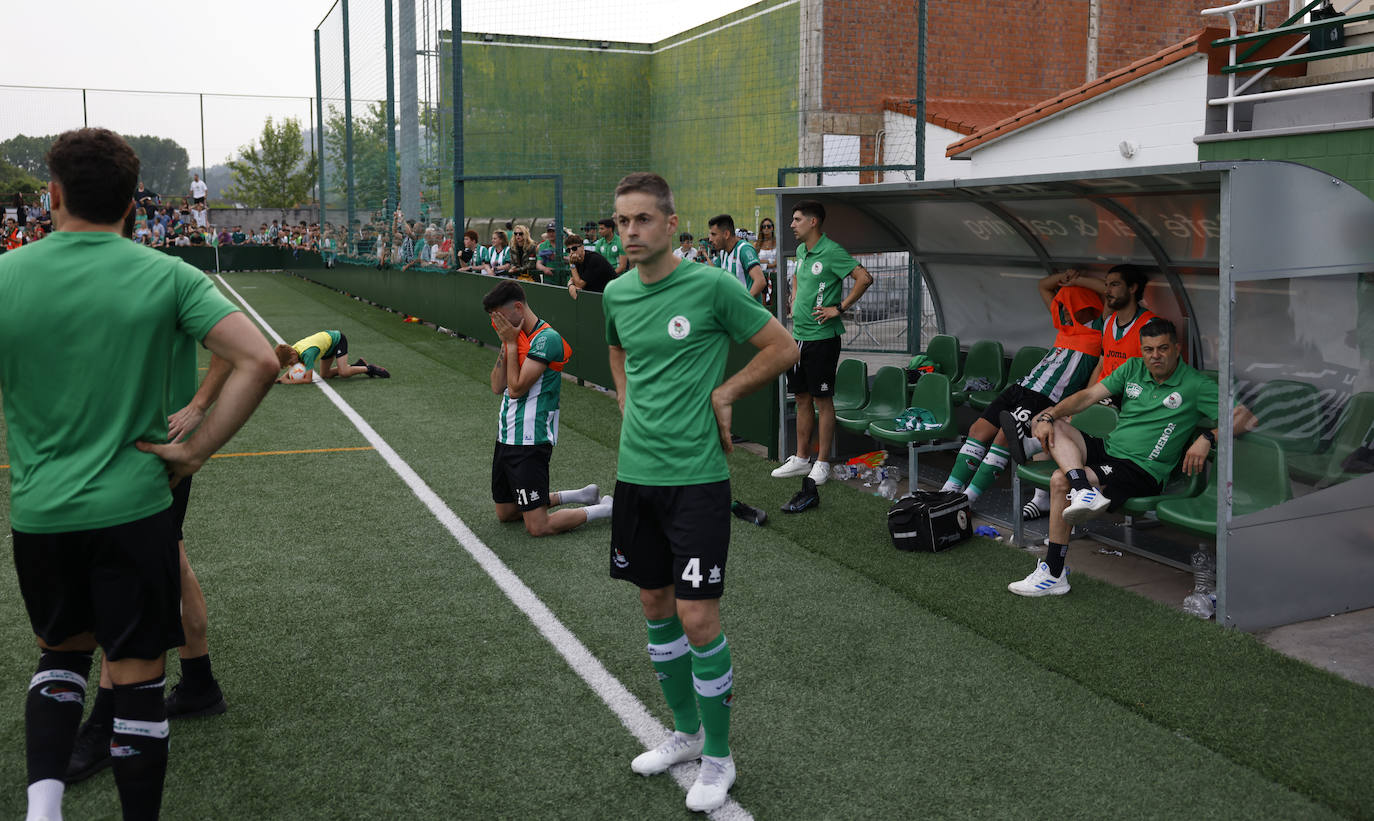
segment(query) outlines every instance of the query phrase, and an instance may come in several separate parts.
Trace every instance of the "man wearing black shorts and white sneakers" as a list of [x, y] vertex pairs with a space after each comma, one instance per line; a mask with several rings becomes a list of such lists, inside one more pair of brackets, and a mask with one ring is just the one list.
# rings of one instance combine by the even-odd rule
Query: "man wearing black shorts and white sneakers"
[[[1218, 394], [1216, 381], [1181, 361], [1176, 328], [1168, 319], [1154, 317], [1140, 331], [1141, 357], [1129, 359], [1103, 380], [1069, 396], [1035, 417], [1032, 432], [1059, 465], [1051, 480], [1048, 555], [1025, 579], [1008, 584], [1009, 591], [1027, 598], [1063, 594], [1071, 590], [1065, 563], [1071, 527], [1108, 510], [1116, 510], [1130, 498], [1156, 494], [1181, 460], [1184, 472], [1191, 475], [1202, 469], [1215, 442]], [[1105, 441], [1080, 433], [1065, 419], [1110, 396], [1121, 397], [1121, 411], [1116, 427]], [[1248, 428], [1239, 422], [1249, 414], [1236, 411], [1237, 434]]]
[[[571, 354], [571, 348], [554, 329], [530, 311], [523, 286], [512, 280], [501, 281], [482, 300], [501, 341], [501, 348], [491, 374], [491, 391], [502, 396], [498, 422], [497, 441], [492, 460], [492, 496], [500, 522], [524, 521], [528, 534], [537, 537], [569, 531], [588, 521], [610, 517], [613, 502], [610, 496], [601, 497], [595, 483], [576, 490], [549, 492], [549, 463], [558, 432], [562, 371]], [[550, 513], [550, 508], [567, 504], [583, 504], [582, 508], [568, 508]]]
[[[737, 773], [729, 742], [734, 667], [719, 617], [728, 552], [731, 501], [726, 453], [731, 452], [730, 426], [734, 401], [773, 380], [796, 361], [796, 349], [783, 326], [728, 272], [675, 257], [671, 252], [678, 225], [671, 189], [659, 175], [638, 172], [622, 179], [615, 192], [615, 215], [625, 253], [634, 267], [608, 285], [602, 300], [611, 371], [623, 416], [611, 537], [610, 575], [637, 585], [649, 636], [648, 650], [674, 721], [674, 733], [659, 746], [633, 759], [632, 771], [647, 776], [667, 771], [672, 765], [701, 758], [700, 771], [685, 800], [688, 809], [706, 813], [723, 805]], [[726, 357], [730, 341], [750, 343], [759, 350], [744, 368], [725, 379]]]
[[[125, 141], [109, 130], [88, 128], [62, 133], [48, 152], [54, 221], [59, 230], [46, 240], [0, 257], [0, 389], [3, 393], [11, 462], [11, 522], [19, 587], [41, 650], [37, 671], [31, 681], [25, 709], [29, 818], [60, 818], [66, 770], [81, 717], [92, 653], [98, 643], [109, 662], [115, 692], [111, 755], [125, 819], [157, 818], [169, 751], [163, 676], [166, 649], [183, 644], [176, 537], [169, 486], [193, 474], [247, 419], [270, 385], [276, 364], [270, 347], [256, 327], [221, 296], [204, 274], [183, 262], [130, 242], [120, 235], [137, 183], [139, 160]], [[216, 410], [187, 442], [154, 445], [167, 439], [167, 383], [174, 341], [188, 333], [233, 366]], [[50, 341], [52, 327], [75, 329], [57, 346]], [[108, 353], [121, 351], [121, 367], [108, 367]]]
[[[822, 203], [805, 199], [794, 206], [791, 226], [799, 245], [792, 309], [793, 319], [792, 333], [799, 351], [799, 362], [788, 374], [788, 389], [796, 395], [797, 451], [770, 475], [777, 478], [807, 475], [818, 485], [827, 482], [830, 471], [829, 459], [836, 422], [833, 400], [835, 380], [844, 328], [841, 316], [857, 302], [872, 283], [872, 276], [838, 244], [821, 232], [826, 213]], [[818, 443], [814, 467], [808, 460], [813, 435], [818, 427]], [[855, 281], [848, 294], [842, 294], [843, 280], [851, 276]]]

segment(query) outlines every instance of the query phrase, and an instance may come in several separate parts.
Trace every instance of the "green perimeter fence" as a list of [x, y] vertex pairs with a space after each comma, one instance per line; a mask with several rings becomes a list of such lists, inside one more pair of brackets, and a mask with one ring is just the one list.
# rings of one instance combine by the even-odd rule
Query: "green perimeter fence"
[[[500, 343], [482, 306], [482, 298], [499, 280], [485, 275], [431, 270], [380, 269], [341, 262], [328, 268], [318, 254], [271, 247], [233, 246], [216, 248], [172, 248], [164, 250], [206, 271], [282, 270], [403, 314], [417, 317], [495, 348]], [[563, 287], [523, 282], [533, 311], [559, 331], [574, 352], [563, 373], [603, 387], [613, 386], [605, 344], [601, 294], [582, 291], [574, 301]], [[779, 411], [775, 387], [771, 383], [735, 403], [734, 432], [747, 440], [767, 446], [770, 458], [778, 458]], [[726, 373], [741, 369], [756, 351], [746, 344], [731, 344]]]

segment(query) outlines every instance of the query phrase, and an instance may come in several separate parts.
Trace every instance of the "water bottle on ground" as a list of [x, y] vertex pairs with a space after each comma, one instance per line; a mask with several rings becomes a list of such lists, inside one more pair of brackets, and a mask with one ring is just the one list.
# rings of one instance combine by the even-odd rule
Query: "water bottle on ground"
[[1184, 611], [1199, 618], [1208, 619], [1212, 618], [1215, 612], [1216, 566], [1211, 551], [1200, 545], [1192, 555], [1191, 562], [1194, 578], [1194, 589], [1185, 599], [1183, 603]]
[[878, 489], [878, 495], [888, 500], [896, 500], [899, 490], [898, 483], [895, 477], [889, 476], [881, 480]]
[[859, 475], [859, 466], [845, 463], [832, 464], [831, 475], [834, 480], [843, 481], [853, 478]]

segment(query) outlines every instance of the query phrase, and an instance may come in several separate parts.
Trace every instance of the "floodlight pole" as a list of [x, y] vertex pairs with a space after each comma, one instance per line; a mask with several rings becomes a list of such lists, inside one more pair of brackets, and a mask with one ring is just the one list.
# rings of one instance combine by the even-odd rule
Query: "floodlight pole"
[[351, 68], [349, 30], [348, 0], [340, 0], [342, 15], [344, 66], [345, 144], [346, 204], [346, 232], [352, 232], [355, 212], [355, 189], [353, 143], [353, 127], [351, 81]]

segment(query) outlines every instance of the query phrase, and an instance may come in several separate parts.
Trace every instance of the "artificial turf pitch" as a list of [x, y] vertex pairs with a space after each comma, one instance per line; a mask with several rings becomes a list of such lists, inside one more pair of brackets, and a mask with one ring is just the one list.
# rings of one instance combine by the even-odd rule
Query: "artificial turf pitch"
[[[885, 535], [885, 501], [834, 485], [822, 489], [822, 507], [794, 518], [773, 512], [765, 529], [734, 521], [724, 620], [737, 668], [733, 744], [740, 775], [731, 796], [757, 818], [1374, 818], [1374, 692], [1272, 652], [1250, 636], [1207, 624], [1091, 578], [1076, 578], [1069, 597], [1028, 601], [1008, 594], [1004, 585], [1032, 568], [1027, 554], [981, 538], [939, 555], [897, 553]], [[188, 551], [209, 599], [211, 656], [231, 709], [221, 717], [174, 722], [165, 818], [665, 818], [686, 816], [681, 789], [666, 776], [644, 779], [629, 771], [637, 741], [373, 450], [215, 458], [196, 478], [186, 527]], [[608, 521], [537, 541], [491, 515], [489, 469], [498, 400], [488, 389], [493, 353], [285, 274], [232, 274], [225, 277], [288, 342], [325, 327], [344, 330], [352, 353], [392, 369], [392, 380], [351, 379], [333, 386], [622, 683], [667, 725], [670, 721], [644, 648], [646, 638], [633, 587], [608, 579]], [[0, 819], [21, 815], [24, 805], [23, 704], [36, 653], [12, 572], [3, 572], [0, 590]], [[365, 447], [364, 437], [315, 386], [276, 386], [225, 454]], [[552, 462], [552, 489], [613, 485], [618, 422], [613, 397], [565, 382], [560, 437]], [[765, 461], [739, 452], [731, 457], [735, 496], [775, 512], [795, 483], [770, 479]], [[107, 771], [68, 790], [64, 809], [70, 819], [118, 817], [113, 778]], [[552, 288], [531, 301], [564, 298]]]

